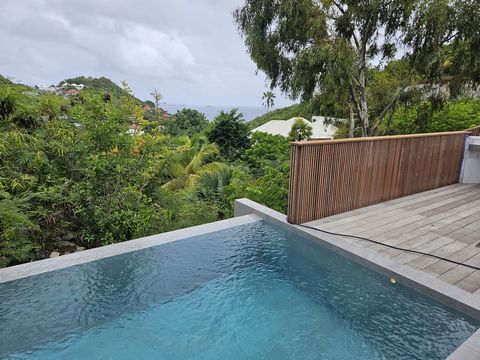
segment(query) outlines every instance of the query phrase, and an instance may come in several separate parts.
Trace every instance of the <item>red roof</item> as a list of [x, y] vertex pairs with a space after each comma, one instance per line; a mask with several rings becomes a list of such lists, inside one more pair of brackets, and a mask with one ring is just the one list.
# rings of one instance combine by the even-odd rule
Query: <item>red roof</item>
[[74, 95], [78, 93], [78, 90], [74, 89], [71, 89], [65, 92], [68, 94], [70, 94]]
[[129, 127], [129, 129], [136, 129], [137, 128], [137, 124], [131, 124]]

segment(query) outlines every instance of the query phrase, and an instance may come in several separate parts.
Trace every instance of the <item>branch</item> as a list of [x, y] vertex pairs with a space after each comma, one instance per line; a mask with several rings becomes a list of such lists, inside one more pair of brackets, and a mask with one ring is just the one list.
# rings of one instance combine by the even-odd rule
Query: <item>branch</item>
[[[346, 15], [348, 9], [346, 10], [336, 1], [334, 0], [333, 3], [337, 9], [341, 12], [342, 15]], [[354, 41], [355, 45], [357, 48], [357, 50], [360, 46], [360, 43], [355, 33], [356, 32], [352, 32], [352, 37]]]
[[341, 6], [337, 1], [333, 1], [333, 3], [344, 16], [346, 14], [346, 10], [341, 7]]
[[369, 17], [368, 15], [365, 31], [364, 31], [362, 36], [361, 37], [361, 45], [362, 59], [362, 63], [365, 67], [366, 62], [367, 44], [370, 37], [370, 33], [372, 30], [374, 23], [375, 22], [371, 20], [371, 13]]
[[454, 31], [454, 32], [448, 35], [442, 40], [442, 44], [444, 44], [448, 42], [454, 38], [458, 35], [458, 31]]
[[352, 73], [352, 72], [347, 69], [345, 69], [345, 73], [346, 71], [353, 82], [354, 82], [356, 86], [360, 86], [360, 82], [359, 81]]
[[351, 82], [349, 82], [349, 88], [350, 94], [358, 116], [360, 116], [360, 108], [358, 100], [356, 96], [355, 91]]
[[382, 112], [379, 116], [374, 125], [371, 129], [371, 134], [375, 133], [376, 130], [383, 120], [387, 114], [389, 110], [393, 108], [395, 106], [400, 94], [403, 90], [399, 90], [392, 101], [384, 108]]
[[383, 134], [383, 136], [390, 134], [390, 130], [391, 122], [394, 112], [392, 112], [394, 111], [390, 112], [387, 123], [387, 126]]

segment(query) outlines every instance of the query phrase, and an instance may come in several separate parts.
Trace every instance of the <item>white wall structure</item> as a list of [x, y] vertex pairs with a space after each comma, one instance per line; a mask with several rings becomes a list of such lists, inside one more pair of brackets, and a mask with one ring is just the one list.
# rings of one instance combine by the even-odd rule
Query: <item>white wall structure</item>
[[311, 139], [332, 139], [334, 135], [336, 130], [335, 126], [325, 124], [325, 117], [321, 116], [313, 116], [312, 121], [308, 121], [308, 120], [302, 117], [294, 117], [288, 120], [272, 120], [252, 130], [252, 132], [263, 132], [268, 133], [274, 135], [280, 135], [287, 138], [290, 131], [293, 125], [298, 118], [312, 127], [312, 134]]
[[469, 184], [476, 184], [480, 183], [480, 136], [469, 136], [466, 141], [464, 157], [460, 177], [460, 183]]

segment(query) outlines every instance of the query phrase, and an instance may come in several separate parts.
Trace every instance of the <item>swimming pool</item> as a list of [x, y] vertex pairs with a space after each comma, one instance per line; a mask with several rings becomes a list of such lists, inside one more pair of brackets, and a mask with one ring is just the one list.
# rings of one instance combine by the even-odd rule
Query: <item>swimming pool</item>
[[300, 236], [263, 221], [256, 221], [224, 230], [143, 249], [0, 284], [0, 358], [25, 359], [292, 359], [444, 359], [480, 327], [480, 323], [402, 285], [390, 283], [388, 279]]

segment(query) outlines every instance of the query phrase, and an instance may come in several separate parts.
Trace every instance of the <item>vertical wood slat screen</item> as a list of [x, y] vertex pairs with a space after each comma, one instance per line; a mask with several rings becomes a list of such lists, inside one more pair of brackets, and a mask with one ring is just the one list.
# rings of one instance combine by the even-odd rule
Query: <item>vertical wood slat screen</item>
[[471, 133], [472, 136], [480, 136], [480, 126], [476, 126], [478, 127], [474, 127], [467, 130]]
[[381, 202], [448, 185], [458, 182], [467, 131], [439, 133], [318, 141], [296, 142], [291, 143], [291, 163], [288, 202], [288, 222], [296, 224], [307, 222]]

